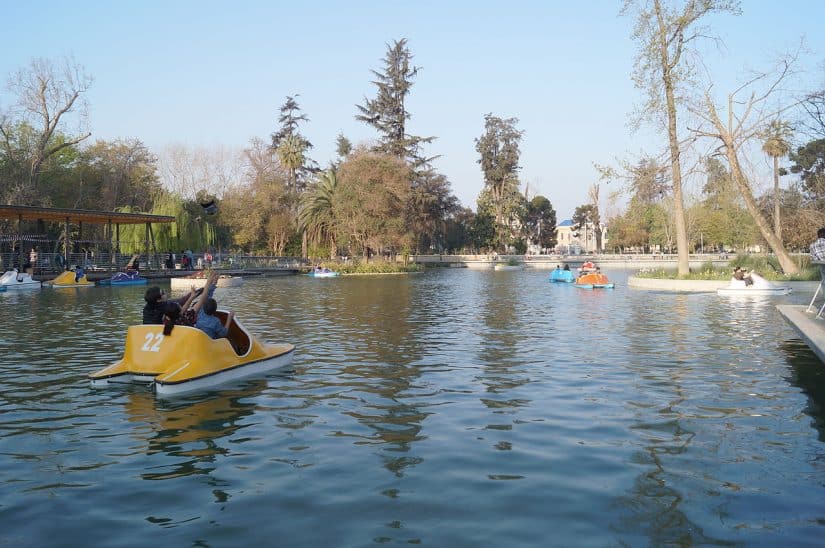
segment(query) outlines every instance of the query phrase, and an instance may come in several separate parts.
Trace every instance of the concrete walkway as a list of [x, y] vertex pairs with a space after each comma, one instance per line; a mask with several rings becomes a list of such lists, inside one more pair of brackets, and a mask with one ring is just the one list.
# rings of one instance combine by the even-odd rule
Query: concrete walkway
[[[718, 289], [729, 286], [730, 280], [682, 280], [647, 278], [642, 278], [631, 275], [628, 279], [628, 287], [639, 289], [665, 291], [688, 292], [714, 292]], [[777, 285], [789, 286], [794, 293], [799, 292], [814, 292], [819, 284], [817, 281], [803, 281], [801, 282], [771, 282]]]
[[825, 362], [825, 320], [815, 318], [815, 312], [806, 312], [807, 306], [803, 305], [778, 305], [777, 309], [789, 324], [797, 331], [800, 336], [817, 356], [821, 361]]

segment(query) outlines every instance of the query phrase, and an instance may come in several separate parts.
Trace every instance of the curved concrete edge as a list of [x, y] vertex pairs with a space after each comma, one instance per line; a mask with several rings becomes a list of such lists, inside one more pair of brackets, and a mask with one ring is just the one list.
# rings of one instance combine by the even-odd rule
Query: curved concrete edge
[[806, 306], [784, 305], [778, 305], [776, 308], [784, 318], [795, 330], [809, 347], [819, 358], [823, 362], [825, 362], [825, 320], [820, 320], [816, 319], [813, 313], [806, 312]]
[[[631, 275], [628, 279], [628, 287], [637, 289], [663, 291], [690, 292], [714, 292], [718, 289], [729, 286], [729, 281], [721, 280], [682, 280], [647, 278], [642, 278]], [[815, 281], [804, 281], [800, 282], [785, 282], [781, 285], [787, 285], [791, 287], [794, 292], [803, 291], [815, 291], [819, 283]]]
[[628, 279], [628, 287], [639, 289], [666, 291], [697, 292], [714, 292], [718, 289], [729, 285], [729, 281], [709, 280], [681, 280], [650, 278], [642, 278], [631, 275]]

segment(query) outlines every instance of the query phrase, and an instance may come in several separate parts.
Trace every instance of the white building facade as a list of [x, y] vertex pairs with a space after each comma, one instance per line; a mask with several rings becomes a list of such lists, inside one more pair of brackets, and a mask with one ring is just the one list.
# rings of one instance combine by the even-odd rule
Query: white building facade
[[[604, 225], [596, 226], [592, 223], [588, 222], [583, 226], [576, 228], [571, 220], [567, 219], [558, 224], [556, 231], [557, 241], [556, 252], [561, 254], [598, 253], [604, 251], [607, 241], [607, 231]], [[597, 243], [597, 231], [601, 234], [600, 247]]]

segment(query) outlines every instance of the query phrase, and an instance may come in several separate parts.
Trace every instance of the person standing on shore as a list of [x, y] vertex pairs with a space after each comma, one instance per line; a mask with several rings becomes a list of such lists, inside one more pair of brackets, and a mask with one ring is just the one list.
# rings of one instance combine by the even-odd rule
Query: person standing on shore
[[38, 253], [36, 247], [32, 247], [29, 256], [29, 262], [31, 266], [31, 270], [30, 274], [34, 274], [36, 272], [38, 261]]
[[817, 233], [817, 240], [810, 245], [810, 249], [811, 261], [820, 262], [825, 262], [825, 227], [821, 227]]
[[812, 262], [819, 263], [819, 267], [821, 275], [821, 280], [825, 282], [825, 227], [821, 227], [817, 233], [817, 239], [810, 246], [810, 257]]

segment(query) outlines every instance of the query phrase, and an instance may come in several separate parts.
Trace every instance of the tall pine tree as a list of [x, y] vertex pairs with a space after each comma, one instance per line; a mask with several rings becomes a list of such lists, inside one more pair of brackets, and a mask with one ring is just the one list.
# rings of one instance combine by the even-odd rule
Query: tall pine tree
[[377, 86], [377, 93], [374, 99], [365, 99], [364, 105], [356, 105], [360, 114], [355, 115], [357, 120], [362, 121], [375, 128], [380, 135], [379, 145], [375, 149], [410, 162], [416, 169], [428, 161], [421, 156], [420, 146], [432, 141], [435, 137], [420, 137], [407, 134], [406, 122], [412, 117], [406, 108], [405, 101], [413, 84], [412, 80], [417, 75], [419, 68], [412, 65], [412, 54], [408, 48], [406, 39], [401, 39], [388, 46], [383, 72], [372, 70], [375, 79], [372, 83]]

